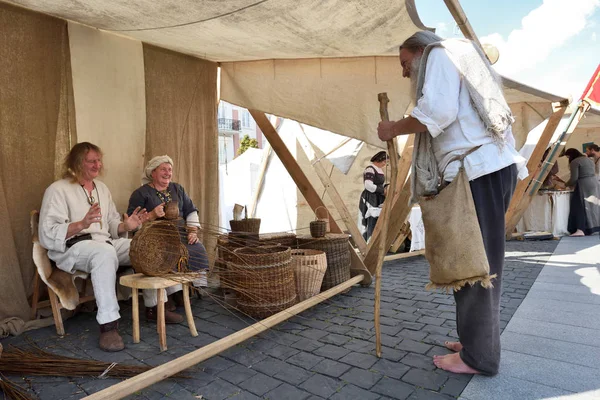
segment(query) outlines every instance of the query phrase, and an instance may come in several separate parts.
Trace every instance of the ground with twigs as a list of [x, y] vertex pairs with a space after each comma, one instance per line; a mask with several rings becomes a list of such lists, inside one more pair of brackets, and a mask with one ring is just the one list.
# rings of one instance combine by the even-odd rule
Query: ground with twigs
[[[452, 294], [425, 291], [428, 274], [428, 264], [422, 256], [385, 263], [383, 271], [381, 315], [383, 354], [381, 360], [376, 357], [373, 319], [374, 287], [364, 288], [356, 286], [351, 291], [328, 300], [264, 333], [226, 351], [185, 372], [191, 378], [165, 380], [136, 394], [131, 398], [144, 399], [174, 398], [179, 399], [265, 399], [449, 399], [458, 397], [472, 376], [458, 376], [436, 369], [430, 360], [434, 354], [447, 354], [442, 342], [456, 339], [454, 304]], [[185, 324], [167, 326], [168, 351], [160, 353], [155, 325], [141, 322], [141, 343], [133, 344], [131, 334], [131, 307], [125, 303], [121, 305], [121, 330], [127, 349], [118, 353], [105, 353], [97, 347], [98, 330], [94, 313], [81, 313], [65, 322], [66, 337], [58, 338], [53, 326], [2, 340], [5, 349], [11, 345], [21, 347], [30, 341], [48, 351], [68, 356], [114, 362], [156, 366], [197, 349], [253, 323], [251, 319], [221, 307], [216, 298], [206, 295], [200, 300], [192, 300], [199, 337], [191, 337]], [[557, 241], [538, 242], [508, 242], [503, 286], [501, 318], [503, 328], [507, 324], [557, 245]], [[121, 381], [116, 379], [48, 377], [14, 377], [8, 377], [27, 388], [41, 399], [78, 399]]]

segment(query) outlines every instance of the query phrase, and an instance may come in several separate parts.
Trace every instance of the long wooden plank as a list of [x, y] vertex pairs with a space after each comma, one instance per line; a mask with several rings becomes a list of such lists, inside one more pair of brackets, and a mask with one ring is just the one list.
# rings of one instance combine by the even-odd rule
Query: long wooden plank
[[163, 364], [143, 373], [88, 396], [84, 399], [91, 400], [110, 400], [123, 398], [176, 374], [201, 362], [229, 348], [263, 332], [311, 307], [340, 293], [363, 280], [364, 276], [358, 275], [345, 282], [267, 318], [237, 332], [178, 358]]
[[263, 149], [263, 153], [264, 153], [256, 183], [254, 192], [250, 207], [249, 218], [255, 218], [256, 210], [260, 196], [264, 183], [264, 179], [272, 151], [271, 145], [267, 142], [266, 146]]
[[521, 208], [521, 204], [528, 188], [533, 179], [538, 173], [538, 167], [545, 152], [565, 112], [568, 105], [568, 101], [561, 104], [555, 104], [555, 110], [549, 118], [548, 122], [527, 164], [529, 174], [527, 178], [522, 180], [518, 181], [513, 197], [510, 203], [505, 217], [506, 223], [506, 235], [510, 234], [514, 229], [522, 217], [525, 210]]
[[364, 255], [366, 252], [367, 244], [359, 230], [356, 222], [356, 218], [353, 218], [330, 177], [323, 166], [317, 158], [314, 149], [300, 124], [301, 129], [297, 135], [297, 139], [299, 143], [322, 183], [327, 193], [331, 199], [336, 209], [340, 215], [352, 237], [354, 242], [359, 250]]
[[397, 254], [387, 256], [383, 259], [386, 261], [390, 261], [400, 259], [409, 258], [417, 256], [420, 256], [425, 254], [425, 249], [421, 249], [423, 250], [419, 250], [412, 252]]
[[[248, 110], [261, 130], [269, 142], [271, 146], [294, 181], [296, 185], [313, 211], [320, 207], [327, 208], [319, 195], [312, 185], [283, 141], [273, 126], [264, 113], [256, 110]], [[366, 285], [370, 284], [372, 277], [372, 273], [366, 269], [362, 260], [353, 259], [353, 269], [359, 269], [364, 268], [364, 281], [362, 284]], [[341, 229], [333, 217], [329, 212], [330, 231], [336, 233], [342, 233]], [[352, 246], [349, 243], [352, 258], [355, 254]]]

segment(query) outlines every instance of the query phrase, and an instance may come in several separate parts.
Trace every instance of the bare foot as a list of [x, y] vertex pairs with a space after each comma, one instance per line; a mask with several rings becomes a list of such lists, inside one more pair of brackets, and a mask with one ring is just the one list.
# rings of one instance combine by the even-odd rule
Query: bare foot
[[572, 237], [580, 237], [585, 236], [585, 234], [582, 230], [578, 229], [576, 232], [570, 235]]
[[441, 356], [434, 356], [433, 363], [439, 368], [450, 372], [462, 374], [479, 374], [479, 371], [475, 370], [464, 363], [460, 357], [459, 353], [454, 353], [449, 355]]
[[461, 351], [463, 347], [461, 343], [459, 342], [453, 342], [448, 341], [444, 342], [445, 347], [455, 352], [459, 352]]

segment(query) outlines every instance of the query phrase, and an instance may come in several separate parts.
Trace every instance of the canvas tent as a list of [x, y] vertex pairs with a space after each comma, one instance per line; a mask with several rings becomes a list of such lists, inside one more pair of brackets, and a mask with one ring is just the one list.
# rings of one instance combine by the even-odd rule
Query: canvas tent
[[[44, 188], [60, 174], [60, 161], [74, 142], [87, 140], [100, 144], [106, 153], [105, 180], [114, 193], [118, 208], [122, 211], [131, 191], [137, 187], [142, 165], [152, 156], [167, 153], [175, 159], [176, 180], [182, 183], [200, 209], [201, 220], [208, 225], [217, 225], [217, 142], [216, 119], [218, 61], [221, 67], [220, 98], [241, 106], [297, 120], [377, 146], [382, 146], [375, 133], [378, 117], [377, 92], [390, 93], [390, 114], [394, 119], [404, 115], [409, 104], [408, 82], [400, 77], [396, 49], [401, 42], [422, 27], [412, 0], [394, 2], [384, 1], [311, 0], [302, 2], [287, 0], [260, 1], [124, 0], [11, 0], [17, 6], [0, 3], [0, 130], [2, 172], [0, 176], [0, 219], [2, 226], [0, 268], [5, 278], [0, 285], [0, 320], [16, 316], [21, 322], [29, 319], [28, 299], [32, 289], [31, 241], [28, 229], [29, 211], [39, 207]], [[532, 106], [549, 115], [551, 102], [560, 99], [505, 79], [506, 95], [518, 118]], [[530, 131], [524, 123], [514, 130]]]

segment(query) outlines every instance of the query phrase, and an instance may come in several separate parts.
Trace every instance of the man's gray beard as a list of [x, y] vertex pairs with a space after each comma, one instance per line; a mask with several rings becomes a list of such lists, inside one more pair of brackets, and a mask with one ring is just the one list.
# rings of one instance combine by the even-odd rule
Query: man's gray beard
[[411, 88], [410, 97], [415, 107], [417, 103], [417, 94], [418, 78], [420, 70], [420, 64], [422, 56], [418, 55], [419, 56], [415, 56], [411, 62], [410, 70], [410, 74]]

